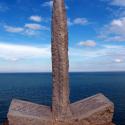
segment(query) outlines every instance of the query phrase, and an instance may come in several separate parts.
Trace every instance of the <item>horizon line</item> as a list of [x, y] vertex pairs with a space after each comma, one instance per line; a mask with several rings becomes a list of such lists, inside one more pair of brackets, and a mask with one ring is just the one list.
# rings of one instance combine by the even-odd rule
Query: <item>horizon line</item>
[[[94, 72], [96, 73], [97, 72], [97, 73], [100, 72], [125, 72], [125, 71], [117, 70], [118, 71], [69, 71], [69, 73], [88, 73], [91, 72], [89, 73]], [[50, 71], [43, 71], [39, 72], [33, 71], [35, 72], [30, 72], [26, 71], [28, 72], [0, 72], [0, 74], [2, 74], [6, 73], [4, 74], [9, 73], [53, 73]]]

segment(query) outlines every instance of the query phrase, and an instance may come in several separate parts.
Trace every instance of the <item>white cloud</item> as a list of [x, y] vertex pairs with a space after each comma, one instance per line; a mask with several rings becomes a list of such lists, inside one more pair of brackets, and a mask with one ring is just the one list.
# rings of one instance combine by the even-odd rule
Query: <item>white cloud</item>
[[10, 44], [0, 43], [0, 59], [2, 59], [7, 61], [11, 61], [26, 60], [36, 58], [50, 57], [50, 45], [43, 45], [43, 47], [37, 47], [33, 46], [23, 45]]
[[29, 36], [37, 36], [38, 34], [39, 33], [35, 30], [29, 29], [25, 29], [25, 31], [23, 33], [24, 35]]
[[121, 18], [115, 19], [110, 22], [109, 24], [105, 25], [101, 32], [100, 37], [101, 38], [102, 38], [106, 41], [110, 41], [121, 42], [125, 42], [125, 27], [124, 29], [125, 25], [125, 17], [123, 17]]
[[109, 4], [114, 6], [125, 7], [125, 0], [99, 0], [103, 2], [108, 2]]
[[35, 30], [23, 27], [17, 27], [9, 26], [5, 25], [4, 28], [6, 32], [13, 33], [18, 33], [24, 35], [30, 36], [34, 36], [37, 35], [38, 32]]
[[[22, 71], [46, 71], [50, 71], [51, 69], [51, 49], [50, 45], [42, 45], [41, 47], [37, 47], [28, 45], [19, 45], [15, 44], [1, 43], [0, 41], [0, 71], [11, 71], [9, 72], [15, 71], [13, 72]], [[125, 70], [124, 68], [125, 66], [125, 47], [123, 46], [116, 46], [110, 45], [106, 45], [99, 48], [92, 48], [94, 49], [88, 48], [83, 49], [81, 48], [69, 48], [70, 67], [70, 71], [93, 71], [118, 70]]]
[[30, 29], [37, 30], [41, 30], [41, 26], [42, 25], [33, 23], [31, 24], [25, 24], [25, 27]]
[[123, 49], [124, 47], [123, 46], [111, 45], [103, 45], [104, 48], [109, 49]]
[[73, 23], [75, 24], [84, 25], [88, 23], [88, 20], [85, 18], [78, 18], [74, 19]]
[[[51, 53], [51, 49], [50, 45], [45, 45], [43, 44], [42, 46], [38, 47], [33, 46], [29, 45], [20, 45], [16, 44], [0, 43], [0, 58], [6, 60], [14, 61], [21, 60], [21, 59], [24, 60], [36, 58], [50, 58]], [[79, 60], [83, 59], [82, 58], [86, 60], [86, 58], [88, 59], [104, 57], [108, 57], [112, 59], [117, 59], [124, 60], [125, 58], [125, 47], [123, 46], [105, 45], [100, 48], [96, 49], [91, 49], [73, 48], [69, 48], [69, 56], [75, 59], [76, 58]]]
[[96, 42], [93, 40], [88, 40], [84, 41], [79, 42], [79, 44], [78, 45], [82, 46], [91, 47], [95, 47], [96, 46]]
[[88, 24], [88, 20], [85, 18], [75, 18], [75, 19], [71, 21], [70, 17], [69, 19], [68, 17], [67, 23], [69, 26], [76, 25], [84, 25]]
[[125, 0], [112, 0], [111, 5], [120, 6], [125, 6]]
[[94, 49], [88, 48], [84, 48], [86, 49], [80, 48], [72, 48], [68, 49], [71, 51], [69, 53], [70, 57], [71, 57], [76, 60], [76, 59], [80, 60], [82, 59], [86, 60], [86, 59], [90, 60], [93, 59], [93, 61], [97, 59], [100, 61], [102, 61], [99, 59], [103, 58], [101, 59], [106, 59], [107, 64], [108, 62], [113, 63], [112, 60], [118, 59], [123, 60], [125, 60], [125, 48], [124, 46], [110, 45], [104, 45], [99, 48], [92, 48]]
[[41, 22], [42, 21], [42, 17], [41, 16], [33, 15], [32, 17], [31, 15], [29, 19], [36, 22]]
[[19, 33], [24, 31], [24, 28], [20, 27], [16, 27], [5, 25], [4, 27], [7, 32], [15, 33]]
[[15, 33], [22, 34], [20, 35], [34, 36], [38, 36], [40, 34], [41, 30], [49, 30], [49, 28], [40, 24], [36, 23], [28, 23], [24, 25], [25, 26], [19, 27], [15, 26], [5, 25], [3, 27], [6, 32]]
[[39, 24], [33, 23], [28, 23], [30, 24], [25, 24], [25, 27], [33, 30], [48, 30], [48, 28]]
[[122, 63], [124, 61], [120, 59], [115, 59], [115, 62], [118, 63]]
[[45, 26], [43, 26], [39, 24], [35, 23], [28, 23], [30, 24], [26, 24], [22, 27], [17, 27], [5, 25], [4, 24], [4, 28], [6, 32], [15, 33], [22, 34], [20, 35], [34, 36], [38, 36], [40, 34], [41, 30], [50, 30]]
[[121, 27], [125, 25], [125, 17], [121, 17], [123, 18], [115, 19], [111, 22], [112, 27], [113, 26], [116, 26]]
[[51, 9], [53, 5], [53, 1], [47, 1], [49, 2], [44, 2], [42, 5], [42, 6], [47, 7], [51, 7]]
[[123, 24], [123, 22], [119, 19], [116, 20], [116, 19], [112, 21], [111, 24], [111, 25], [122, 26]]
[[68, 49], [70, 50], [69, 56], [70, 54], [70, 70], [75, 71], [125, 71], [125, 48], [124, 46], [108, 45], [102, 45], [104, 46], [100, 46], [100, 48], [96, 48], [90, 49], [92, 48], [83, 48], [85, 49], [79, 48], [72, 48]]

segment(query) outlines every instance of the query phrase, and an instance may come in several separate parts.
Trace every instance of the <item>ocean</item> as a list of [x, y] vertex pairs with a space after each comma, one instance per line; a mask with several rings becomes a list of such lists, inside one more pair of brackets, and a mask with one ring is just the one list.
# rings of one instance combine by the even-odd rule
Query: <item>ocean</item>
[[[106, 96], [112, 101], [114, 102], [115, 106], [114, 122], [118, 125], [125, 125], [125, 72], [85, 72], [81, 73], [70, 73], [70, 98], [71, 102], [74, 102], [93, 95], [98, 93], [102, 93]], [[52, 86], [52, 82], [51, 73], [2, 73], [0, 75], [0, 123], [2, 123], [6, 118], [6, 117], [10, 103], [13, 98], [20, 99], [21, 99], [34, 102], [40, 104], [51, 105]]]

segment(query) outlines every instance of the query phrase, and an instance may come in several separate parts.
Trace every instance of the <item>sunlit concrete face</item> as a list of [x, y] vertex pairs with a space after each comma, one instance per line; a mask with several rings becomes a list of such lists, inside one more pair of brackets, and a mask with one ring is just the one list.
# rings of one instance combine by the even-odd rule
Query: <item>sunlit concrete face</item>
[[53, 125], [54, 122], [54, 125], [82, 125], [80, 124], [89, 125], [113, 125], [112, 120], [114, 111], [114, 107], [113, 103], [106, 98], [106, 97], [101, 94], [97, 94], [97, 95], [90, 97], [74, 103], [70, 105], [72, 116], [67, 114], [66, 116], [61, 119], [57, 119], [56, 123], [52, 116], [52, 111], [50, 107], [36, 104], [24, 101], [18, 100], [13, 100], [10, 107], [8, 115], [9, 125], [42, 125]]

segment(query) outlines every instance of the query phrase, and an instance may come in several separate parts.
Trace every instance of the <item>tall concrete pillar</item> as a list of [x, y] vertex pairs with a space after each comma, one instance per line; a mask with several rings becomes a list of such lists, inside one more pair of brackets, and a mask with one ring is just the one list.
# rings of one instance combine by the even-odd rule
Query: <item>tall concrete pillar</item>
[[53, 0], [53, 7], [52, 24], [52, 69], [53, 87], [52, 105], [52, 107], [53, 113], [55, 118], [65, 117], [67, 114], [68, 112], [68, 115], [70, 111], [69, 104], [70, 104], [69, 97], [69, 77], [68, 72], [69, 68], [68, 51], [68, 39], [67, 24], [67, 20], [65, 7], [64, 0]]

